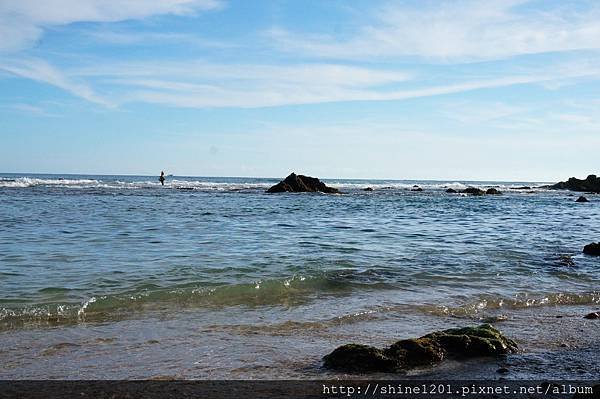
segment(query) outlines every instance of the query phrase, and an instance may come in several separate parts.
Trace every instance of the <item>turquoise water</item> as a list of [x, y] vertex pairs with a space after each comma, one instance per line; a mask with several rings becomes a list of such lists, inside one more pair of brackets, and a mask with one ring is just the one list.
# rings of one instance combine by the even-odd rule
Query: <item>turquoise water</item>
[[[168, 333], [153, 335], [148, 325], [188, 328], [193, 319], [195, 331], [206, 329], [214, 340], [231, 340], [232, 331], [255, 332], [261, 348], [276, 348], [273, 337], [301, 335], [305, 330], [319, 331], [329, 343], [360, 336], [386, 340], [400, 333], [415, 333], [444, 325], [448, 319], [481, 320], [491, 316], [509, 317], [525, 310], [576, 306], [593, 307], [600, 303], [600, 266], [597, 259], [580, 254], [584, 245], [600, 239], [600, 198], [592, 195], [588, 204], [576, 204], [572, 193], [542, 189], [539, 182], [468, 182], [325, 180], [328, 184], [340, 188], [346, 195], [298, 194], [267, 194], [263, 191], [279, 179], [170, 177], [163, 188], [155, 177], [123, 176], [6, 175], [0, 175], [0, 331], [5, 339], [21, 342], [105, 329], [115, 335], [125, 324], [159, 341]], [[38, 364], [24, 361], [0, 372], [7, 377], [33, 375], [43, 378], [53, 375]], [[476, 197], [444, 193], [447, 187], [457, 188], [498, 186], [504, 195]], [[220, 359], [218, 376], [230, 376], [242, 354]], [[576, 265], [568, 267], [559, 262], [562, 255], [571, 255]], [[26, 359], [28, 351], [12, 349], [9, 356]], [[313, 349], [308, 339], [299, 344], [308, 353]], [[386, 331], [391, 314], [394, 318], [395, 331]], [[147, 369], [130, 377], [154, 375]], [[199, 376], [212, 376], [200, 367]], [[417, 184], [425, 191], [410, 191]], [[525, 184], [533, 189], [515, 190]], [[57, 377], [69, 377], [67, 370]]]

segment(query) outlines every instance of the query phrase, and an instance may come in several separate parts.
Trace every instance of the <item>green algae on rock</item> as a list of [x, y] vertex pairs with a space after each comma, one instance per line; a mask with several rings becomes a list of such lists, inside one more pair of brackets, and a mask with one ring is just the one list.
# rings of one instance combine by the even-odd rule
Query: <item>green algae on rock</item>
[[348, 344], [339, 347], [323, 358], [325, 368], [353, 372], [397, 372], [419, 367], [435, 365], [447, 358], [462, 359], [480, 357], [496, 357], [517, 351], [517, 344], [489, 324], [484, 324], [477, 327], [456, 328], [432, 333], [419, 338], [401, 340], [386, 348], [381, 349], [370, 346], [354, 344]]

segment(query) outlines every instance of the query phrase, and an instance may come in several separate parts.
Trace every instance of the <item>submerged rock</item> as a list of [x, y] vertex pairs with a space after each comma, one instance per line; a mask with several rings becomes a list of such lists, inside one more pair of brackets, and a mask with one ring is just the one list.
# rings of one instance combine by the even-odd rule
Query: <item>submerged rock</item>
[[419, 192], [423, 191], [423, 189], [419, 187], [411, 189], [411, 191]]
[[478, 188], [473, 187], [469, 187], [461, 191], [461, 193], [471, 194], [476, 196], [480, 196], [485, 194], [486, 193], [482, 190]]
[[516, 343], [503, 335], [496, 329], [487, 323], [477, 327], [471, 327], [446, 330], [429, 334], [419, 338], [401, 340], [386, 348], [380, 349], [370, 346], [354, 344], [343, 345], [324, 357], [324, 367], [337, 370], [356, 372], [394, 372], [407, 370], [417, 367], [434, 365], [448, 358], [462, 359], [478, 357], [495, 357], [517, 351]]
[[529, 186], [522, 186], [520, 187], [512, 187], [509, 189], [514, 190], [531, 190], [531, 187]]
[[586, 203], [590, 201], [585, 197], [583, 196], [580, 196], [575, 202], [582, 203]]
[[596, 256], [600, 256], [600, 242], [598, 243], [592, 243], [585, 246], [583, 250], [583, 253], [589, 255]]
[[331, 353], [323, 358], [324, 366], [331, 369], [361, 372], [384, 372], [396, 369], [396, 364], [393, 360], [386, 356], [382, 350], [371, 346], [356, 344], [347, 344], [337, 348]]
[[503, 193], [495, 188], [489, 188], [486, 192], [486, 194], [491, 195], [500, 195]]
[[449, 188], [444, 192], [449, 193], [457, 193], [457, 191], [455, 189]]
[[551, 189], [563, 189], [582, 192], [600, 193], [600, 178], [595, 175], [589, 175], [585, 180], [581, 180], [574, 177], [565, 182], [560, 182], [554, 185], [550, 186]]
[[568, 255], [564, 254], [566, 255], [560, 255], [558, 259], [558, 263], [562, 266], [572, 267], [575, 266], [575, 262], [571, 256], [572, 255]]
[[599, 319], [600, 319], [600, 312], [594, 312], [589, 314], [583, 317], [586, 319], [592, 320]]
[[364, 187], [363, 191], [370, 191], [368, 192], [373, 191], [374, 191], [373, 188], [369, 187], [365, 188]]
[[317, 178], [301, 175], [296, 175], [295, 173], [291, 173], [290, 175], [280, 182], [267, 190], [268, 193], [295, 192], [312, 192], [335, 193], [339, 193], [339, 190], [327, 186]]

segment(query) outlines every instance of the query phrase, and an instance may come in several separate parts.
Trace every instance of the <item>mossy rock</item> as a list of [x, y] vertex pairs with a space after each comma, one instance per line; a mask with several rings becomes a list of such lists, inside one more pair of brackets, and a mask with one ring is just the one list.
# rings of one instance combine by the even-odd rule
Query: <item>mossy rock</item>
[[396, 359], [397, 363], [401, 365], [401, 368], [407, 368], [432, 365], [441, 362], [444, 358], [445, 354], [444, 350], [437, 341], [427, 338], [417, 338], [398, 341], [383, 351], [389, 358]]
[[484, 324], [477, 327], [456, 328], [432, 333], [419, 338], [401, 340], [386, 348], [380, 349], [370, 346], [354, 344], [343, 345], [324, 357], [324, 367], [332, 369], [356, 372], [394, 372], [412, 369], [418, 367], [435, 365], [448, 357], [460, 359], [480, 357], [496, 357], [517, 351], [517, 344], [489, 324]]
[[501, 355], [516, 351], [518, 346], [514, 341], [502, 335], [502, 333], [487, 323], [477, 327], [470, 327], [455, 329], [449, 329], [424, 336], [437, 341], [446, 351], [449, 355], [459, 357], [472, 357]]
[[382, 350], [371, 346], [356, 344], [347, 344], [337, 348], [331, 353], [323, 358], [325, 367], [331, 369], [354, 372], [386, 372], [395, 370], [397, 367], [397, 363], [386, 356]]

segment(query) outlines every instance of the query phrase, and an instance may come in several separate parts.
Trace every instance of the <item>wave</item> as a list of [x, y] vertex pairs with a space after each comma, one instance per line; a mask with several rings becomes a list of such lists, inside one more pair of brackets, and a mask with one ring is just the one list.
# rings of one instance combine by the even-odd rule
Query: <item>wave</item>
[[16, 179], [2, 178], [0, 180], [0, 187], [7, 187], [22, 188], [38, 186], [81, 186], [88, 187], [100, 184], [99, 180], [89, 179], [64, 179], [60, 178], [54, 179], [46, 179], [25, 177], [15, 178]]
[[221, 191], [264, 190], [265, 190], [275, 183], [234, 182], [236, 183], [224, 182], [217, 182], [193, 180], [169, 179], [163, 187], [159, 181], [147, 180], [126, 181], [120, 180], [73, 179], [59, 178], [46, 179], [40, 178], [21, 177], [17, 178], [0, 178], [0, 187], [11, 188], [45, 187], [86, 188], [113, 189], [167, 189], [190, 190]]
[[285, 279], [257, 281], [252, 283], [211, 286], [190, 285], [164, 288], [151, 286], [118, 294], [100, 295], [93, 296], [79, 303], [48, 303], [17, 307], [8, 307], [0, 308], [0, 328], [11, 328], [29, 324], [38, 325], [55, 325], [121, 319], [140, 312], [195, 307], [219, 308], [234, 306], [268, 306], [300, 304], [310, 300], [313, 295], [346, 295], [357, 289], [388, 289], [392, 286], [359, 274], [341, 273], [312, 276], [295, 276]]
[[[58, 187], [87, 189], [91, 188], [104, 189], [166, 189], [188, 191], [220, 191], [225, 192], [248, 191], [264, 191], [277, 182], [267, 179], [262, 180], [254, 179], [227, 182], [198, 180], [175, 178], [169, 178], [163, 187], [157, 179], [150, 178], [138, 180], [114, 179], [70, 178], [60, 178], [18, 177], [12, 178], [0, 177], [0, 188]], [[460, 190], [470, 187], [485, 188], [495, 187], [501, 190], [510, 190], [514, 192], [521, 188], [525, 187], [529, 190], [534, 191], [547, 190], [540, 182], [526, 186], [521, 183], [462, 182], [458, 181], [438, 182], [372, 181], [352, 181], [326, 180], [327, 184], [346, 192], [359, 191], [369, 187], [377, 191], [404, 191], [412, 189], [418, 186], [425, 190], [441, 191], [449, 188]]]
[[49, 326], [87, 322], [113, 321], [133, 317], [137, 314], [154, 311], [174, 313], [182, 309], [191, 308], [219, 309], [234, 307], [294, 306], [326, 298], [345, 297], [357, 292], [382, 292], [388, 290], [406, 290], [412, 299], [408, 302], [395, 305], [377, 305], [372, 303], [368, 310], [369, 318], [375, 313], [396, 313], [413, 312], [442, 317], [456, 317], [479, 318], [505, 310], [514, 311], [535, 307], [582, 305], [600, 305], [600, 292], [587, 292], [521, 293], [513, 296], [485, 295], [472, 298], [439, 299], [445, 303], [414, 303], [427, 298], [416, 293], [414, 286], [387, 281], [385, 271], [337, 270], [339, 271], [309, 275], [296, 275], [283, 279], [262, 280], [250, 283], [214, 285], [190, 284], [166, 287], [149, 284], [119, 293], [91, 296], [80, 302], [46, 303], [28, 305], [0, 307], [0, 330], [28, 326]]
[[417, 306], [421, 311], [427, 313], [440, 316], [465, 317], [477, 317], [492, 312], [503, 310], [509, 310], [516, 311], [524, 309], [533, 308], [557, 306], [592, 305], [596, 305], [600, 304], [600, 292], [568, 293], [562, 292], [560, 293], [553, 293], [533, 295], [529, 294], [518, 294], [512, 297], [492, 296], [484, 296], [457, 306], [437, 305], [430, 304]]

